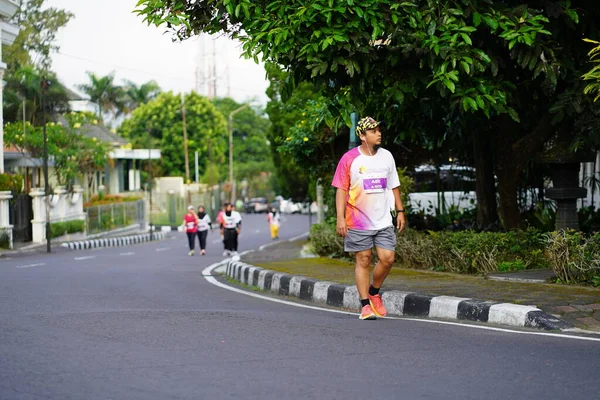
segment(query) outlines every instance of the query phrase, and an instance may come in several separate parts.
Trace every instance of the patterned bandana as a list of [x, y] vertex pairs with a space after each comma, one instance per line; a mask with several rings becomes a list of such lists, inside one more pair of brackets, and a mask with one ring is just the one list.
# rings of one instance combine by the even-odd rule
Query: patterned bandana
[[357, 125], [356, 131], [357, 135], [365, 134], [366, 130], [367, 130], [376, 128], [381, 123], [370, 117], [365, 117], [360, 120]]

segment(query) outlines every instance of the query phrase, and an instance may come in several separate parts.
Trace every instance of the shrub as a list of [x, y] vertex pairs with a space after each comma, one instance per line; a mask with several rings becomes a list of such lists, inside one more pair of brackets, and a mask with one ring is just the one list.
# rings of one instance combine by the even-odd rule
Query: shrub
[[66, 234], [80, 232], [84, 232], [85, 228], [85, 221], [81, 220], [69, 220], [71, 221], [58, 222], [52, 223], [50, 227], [50, 232], [51, 238], [54, 238], [62, 236]]
[[[547, 267], [549, 263], [544, 254], [545, 237], [536, 230], [520, 231], [501, 233], [465, 231], [455, 232], [448, 231], [440, 232], [424, 232], [408, 229], [401, 234], [397, 235], [396, 262], [402, 266], [418, 269], [429, 269], [462, 273], [484, 273], [495, 272], [500, 270], [509, 271]], [[320, 255], [339, 257], [343, 254], [343, 240], [337, 233], [334, 224], [330, 223], [316, 224], [311, 229], [311, 241], [314, 251]]]
[[342, 257], [344, 253], [344, 239], [337, 234], [335, 222], [326, 222], [312, 225], [310, 231], [310, 241], [314, 251], [320, 255], [335, 257]]
[[23, 176], [11, 174], [3, 173], [0, 176], [0, 191], [10, 191], [14, 194], [23, 193]]
[[84, 208], [90, 207], [98, 205], [105, 205], [117, 203], [130, 202], [141, 200], [144, 197], [137, 195], [117, 195], [103, 194], [103, 192], [99, 192], [101, 193], [92, 197], [89, 201], [84, 204]]
[[0, 230], [0, 248], [5, 249], [9, 249], [10, 247], [10, 237], [7, 231], [5, 230]]
[[597, 287], [600, 283], [600, 235], [594, 235], [590, 237], [586, 237], [580, 232], [570, 230], [564, 231], [553, 232], [546, 235], [548, 245], [545, 253], [558, 280], [565, 283], [577, 283], [592, 284]]

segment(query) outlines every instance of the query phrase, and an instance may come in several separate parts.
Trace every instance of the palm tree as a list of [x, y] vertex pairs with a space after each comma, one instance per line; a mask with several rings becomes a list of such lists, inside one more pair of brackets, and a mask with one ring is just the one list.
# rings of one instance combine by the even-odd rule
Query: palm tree
[[125, 112], [130, 113], [139, 106], [147, 103], [156, 98], [161, 91], [160, 86], [154, 81], [149, 81], [138, 86], [133, 82], [125, 79], [125, 84], [123, 89], [125, 97]]
[[91, 72], [87, 72], [90, 82], [91, 83], [78, 85], [77, 87], [90, 97], [90, 100], [98, 106], [98, 116], [101, 120], [104, 113], [113, 113], [115, 118], [125, 111], [124, 101], [123, 88], [114, 84], [114, 72], [112, 72], [108, 75], [104, 76], [99, 76]]
[[[9, 122], [21, 121], [23, 118], [23, 111], [25, 111], [25, 119], [35, 125], [42, 124], [41, 89], [42, 74], [32, 66], [23, 66], [5, 76], [6, 82], [4, 89], [4, 121]], [[59, 83], [54, 74], [50, 73], [45, 77], [50, 83], [46, 93], [46, 112], [50, 115], [57, 113], [63, 113], [69, 110], [69, 95], [67, 90]]]

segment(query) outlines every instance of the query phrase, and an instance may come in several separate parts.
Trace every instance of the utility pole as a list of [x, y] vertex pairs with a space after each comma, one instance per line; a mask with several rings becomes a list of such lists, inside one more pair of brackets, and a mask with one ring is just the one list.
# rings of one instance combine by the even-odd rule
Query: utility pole
[[249, 106], [249, 104], [244, 104], [244, 105], [236, 109], [229, 113], [228, 123], [229, 133], [229, 181], [232, 186], [230, 194], [230, 200], [232, 203], [235, 202], [236, 192], [236, 186], [234, 181], [233, 170], [233, 116], [237, 113], [241, 111]]
[[216, 40], [217, 39], [213, 38], [213, 63], [212, 67], [213, 69], [213, 73], [212, 73], [214, 81], [213, 82], [213, 89], [212, 98], [215, 99], [217, 98], [217, 76], [216, 55]]
[[198, 184], [199, 182], [199, 155], [198, 151], [195, 151], [195, 183]]
[[184, 153], [185, 167], [186, 180], [186, 184], [190, 182], [189, 160], [188, 149], [187, 133], [186, 124], [186, 113], [185, 104], [184, 93], [181, 93], [182, 116], [183, 126]]
[[151, 130], [148, 123], [147, 125], [148, 147], [148, 183], [147, 183], [149, 195], [149, 205], [148, 218], [150, 230], [150, 241], [154, 240], [153, 239], [153, 235], [152, 212], [152, 208], [153, 204], [152, 199], [152, 169], [151, 162], [152, 158], [151, 149]]
[[47, 248], [47, 252], [51, 254], [51, 235], [50, 212], [50, 191], [48, 173], [48, 147], [47, 138], [46, 115], [46, 105], [45, 98], [47, 89], [50, 83], [44, 75], [41, 84], [42, 115], [43, 129], [43, 169], [45, 184], [46, 214], [46, 224], [45, 229]]

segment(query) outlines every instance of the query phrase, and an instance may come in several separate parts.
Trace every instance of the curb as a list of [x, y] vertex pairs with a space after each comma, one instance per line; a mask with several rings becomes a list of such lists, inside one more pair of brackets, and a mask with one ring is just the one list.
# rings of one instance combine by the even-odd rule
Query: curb
[[[79, 250], [96, 248], [107, 247], [113, 247], [128, 246], [134, 244], [142, 243], [150, 241], [150, 233], [142, 234], [118, 237], [94, 239], [80, 241], [66, 242], [61, 244], [62, 247], [66, 247], [73, 250]], [[162, 240], [166, 238], [168, 232], [155, 232], [152, 234], [153, 240]]]
[[[389, 316], [412, 316], [451, 320], [469, 321], [519, 327], [533, 328], [543, 330], [564, 330], [574, 328], [571, 324], [544, 312], [536, 307], [448, 296], [439, 296], [413, 292], [385, 291], [381, 295]], [[225, 272], [227, 276], [245, 284], [279, 295], [294, 297], [303, 300], [352, 310], [357, 312], [361, 309], [356, 286], [350, 286], [267, 270], [237, 261], [230, 260], [226, 262]]]

